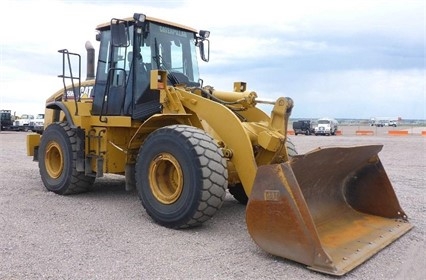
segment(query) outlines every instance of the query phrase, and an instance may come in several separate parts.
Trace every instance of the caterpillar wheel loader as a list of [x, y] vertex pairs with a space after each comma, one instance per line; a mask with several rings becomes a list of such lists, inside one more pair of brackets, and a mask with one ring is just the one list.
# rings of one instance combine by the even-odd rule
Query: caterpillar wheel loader
[[[222, 206], [227, 190], [240, 202], [246, 205], [246, 221], [248, 230], [255, 243], [269, 253], [304, 264], [311, 269], [333, 275], [343, 275], [359, 265], [410, 230], [412, 226], [400, 205], [390, 181], [378, 156], [382, 145], [319, 148], [305, 154], [297, 154], [294, 146], [287, 137], [287, 126], [294, 102], [290, 97], [281, 97], [272, 102], [260, 99], [255, 91], [248, 91], [246, 82], [235, 82], [232, 91], [222, 91], [204, 84], [198, 73], [197, 56], [207, 62], [209, 58], [209, 31], [200, 31], [181, 25], [135, 13], [133, 17], [124, 19], [115, 18], [96, 27], [99, 50], [97, 63], [93, 46], [87, 41], [87, 78], [81, 81], [81, 56], [66, 49], [59, 50], [63, 60], [62, 78], [64, 87], [48, 98], [45, 107], [45, 129], [42, 135], [28, 133], [26, 153], [38, 162], [42, 182], [47, 190], [62, 195], [74, 194], [89, 191], [96, 179], [108, 173], [124, 175], [127, 190], [136, 189], [143, 206], [153, 221], [166, 227], [178, 229], [198, 226], [212, 217]], [[258, 107], [261, 103], [271, 104], [270, 116]]]

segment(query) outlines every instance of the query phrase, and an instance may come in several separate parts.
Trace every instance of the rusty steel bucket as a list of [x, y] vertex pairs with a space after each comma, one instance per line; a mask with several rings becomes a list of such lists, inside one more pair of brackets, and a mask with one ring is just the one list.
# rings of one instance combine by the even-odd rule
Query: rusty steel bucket
[[307, 265], [310, 269], [333, 275], [343, 275], [356, 267], [401, 236], [412, 228], [405, 213], [401, 208], [393, 188], [378, 156], [383, 145], [369, 145], [367, 146], [319, 148], [311, 152], [293, 157], [289, 162], [259, 167], [246, 210], [246, 220], [249, 233], [257, 245], [269, 253]]

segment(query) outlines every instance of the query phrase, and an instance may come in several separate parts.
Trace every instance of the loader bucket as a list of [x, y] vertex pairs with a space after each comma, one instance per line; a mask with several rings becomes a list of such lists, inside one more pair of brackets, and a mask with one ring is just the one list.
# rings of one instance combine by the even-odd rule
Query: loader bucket
[[257, 245], [269, 253], [307, 265], [310, 269], [333, 275], [343, 275], [358, 266], [379, 251], [410, 230], [412, 227], [400, 205], [378, 155], [383, 145], [371, 145], [367, 146], [319, 148], [306, 154], [293, 157], [289, 162], [259, 167], [246, 210], [246, 220], [249, 233]]

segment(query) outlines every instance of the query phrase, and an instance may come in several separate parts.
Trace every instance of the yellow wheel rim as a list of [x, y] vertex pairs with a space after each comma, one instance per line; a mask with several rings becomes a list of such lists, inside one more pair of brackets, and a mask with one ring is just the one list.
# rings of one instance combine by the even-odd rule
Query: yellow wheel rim
[[63, 171], [64, 167], [64, 161], [62, 149], [58, 143], [52, 141], [47, 144], [45, 156], [45, 162], [46, 170], [49, 176], [52, 178], [56, 179], [60, 177]]
[[149, 179], [151, 191], [155, 198], [160, 202], [164, 204], [171, 204], [177, 201], [181, 194], [183, 190], [183, 176], [181, 167], [175, 157], [170, 154], [166, 153], [162, 153], [155, 158], [151, 163], [149, 169]]

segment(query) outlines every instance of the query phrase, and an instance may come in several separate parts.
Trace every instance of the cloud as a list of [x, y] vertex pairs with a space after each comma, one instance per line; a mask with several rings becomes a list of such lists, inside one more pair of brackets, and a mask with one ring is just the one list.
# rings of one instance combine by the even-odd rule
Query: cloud
[[95, 28], [98, 24], [109, 21], [112, 17], [121, 18], [132, 16], [134, 12], [142, 12], [148, 15], [211, 31], [211, 59], [209, 63], [200, 62], [201, 75], [205, 82], [219, 89], [232, 90], [233, 81], [246, 81], [250, 89], [267, 99], [284, 95], [292, 97], [297, 103], [292, 115], [299, 117], [319, 117], [325, 114], [340, 117], [368, 118], [373, 115], [400, 115], [406, 118], [425, 118], [425, 80], [426, 2], [422, 0], [409, 0], [341, 1], [335, 0], [313, 1], [281, 1], [279, 7], [276, 1], [264, 0], [260, 2], [215, 0], [197, 1], [105, 1], [12, 1], [6, 0], [0, 3], [0, 14], [5, 24], [0, 25], [0, 107], [21, 113], [38, 113], [46, 98], [63, 86], [57, 75], [61, 72], [61, 57], [57, 50], [65, 48], [83, 55], [83, 77], [85, 77], [85, 43], [88, 39], [97, 47], [95, 40]]
[[[311, 108], [314, 115], [324, 115], [331, 111], [339, 118], [350, 117], [367, 118], [377, 116], [384, 116], [393, 117], [398, 116], [406, 119], [411, 117], [414, 111], [421, 116], [425, 117], [424, 96], [424, 72], [417, 70], [388, 71], [384, 70], [360, 70], [358, 71], [343, 71], [314, 75], [309, 82], [309, 86], [305, 89], [305, 93], [299, 103], [305, 105], [299, 110], [295, 109], [295, 113], [304, 110]], [[417, 103], [412, 101], [417, 99]]]

